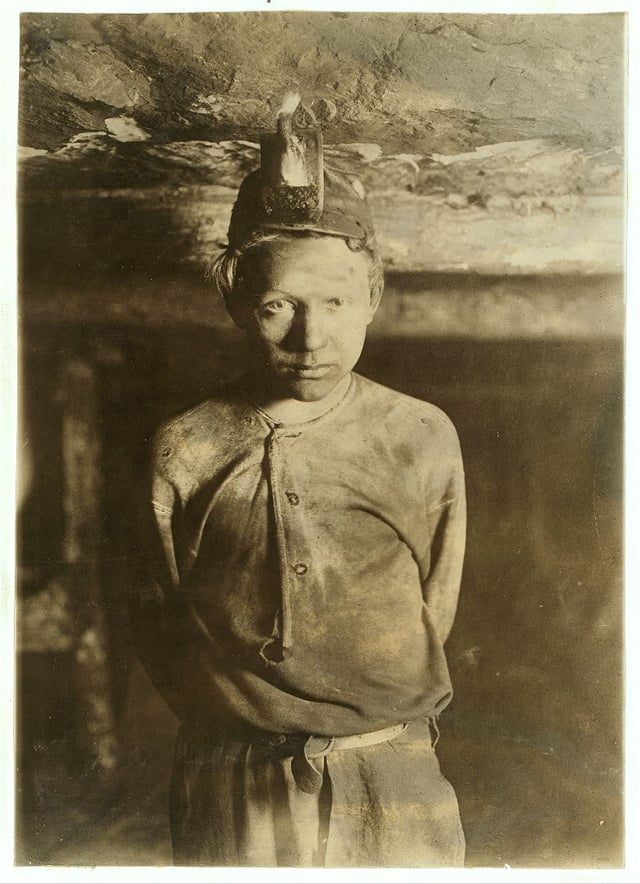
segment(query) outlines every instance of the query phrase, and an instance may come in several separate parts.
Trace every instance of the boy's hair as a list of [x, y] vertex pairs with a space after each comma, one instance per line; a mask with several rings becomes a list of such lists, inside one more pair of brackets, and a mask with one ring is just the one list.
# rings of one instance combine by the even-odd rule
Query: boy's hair
[[[276, 231], [270, 232], [258, 231], [236, 248], [229, 247], [212, 261], [207, 271], [207, 275], [226, 302], [243, 295], [244, 274], [243, 267], [248, 257], [260, 247], [268, 243], [303, 237], [320, 238], [324, 234], [302, 231]], [[343, 238], [344, 242], [351, 251], [362, 254], [367, 264], [371, 299], [375, 298], [382, 294], [384, 283], [383, 267], [378, 252], [361, 239], [351, 238]]]

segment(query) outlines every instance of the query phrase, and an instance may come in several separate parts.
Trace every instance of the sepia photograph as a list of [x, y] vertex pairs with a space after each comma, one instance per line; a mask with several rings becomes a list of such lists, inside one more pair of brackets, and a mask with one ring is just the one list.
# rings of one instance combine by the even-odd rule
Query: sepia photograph
[[17, 116], [17, 459], [15, 525], [15, 706], [13, 867], [23, 869], [144, 868], [213, 869], [211, 881], [232, 870], [345, 870], [431, 870], [429, 881], [452, 869], [622, 870], [633, 831], [625, 817], [625, 636], [624, 523], [628, 14], [621, 11], [517, 13], [358, 9], [285, 7], [274, 1], [248, 9], [124, 12], [20, 11]]

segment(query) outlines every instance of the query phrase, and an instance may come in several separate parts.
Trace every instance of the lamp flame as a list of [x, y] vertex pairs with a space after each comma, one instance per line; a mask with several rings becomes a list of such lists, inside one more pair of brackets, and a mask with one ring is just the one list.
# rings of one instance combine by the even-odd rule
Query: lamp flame
[[281, 116], [292, 117], [301, 101], [301, 95], [296, 92], [287, 92], [284, 97], [282, 104], [277, 113], [278, 120]]
[[290, 92], [285, 94], [282, 104], [277, 114], [277, 134], [281, 140], [280, 149], [280, 162], [279, 177], [281, 182], [289, 186], [308, 186], [310, 182], [306, 163], [304, 146], [294, 132], [292, 126], [292, 117], [301, 101], [300, 93]]

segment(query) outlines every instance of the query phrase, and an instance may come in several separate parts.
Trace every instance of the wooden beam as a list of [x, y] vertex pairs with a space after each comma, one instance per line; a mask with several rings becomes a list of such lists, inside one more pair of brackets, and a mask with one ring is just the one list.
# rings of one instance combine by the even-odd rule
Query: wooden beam
[[65, 563], [64, 579], [68, 588], [77, 628], [74, 651], [81, 710], [81, 723], [89, 752], [93, 755], [100, 770], [106, 774], [115, 769], [118, 762], [119, 748], [116, 734], [111, 694], [112, 682], [109, 667], [109, 646], [99, 565], [102, 529], [102, 440], [98, 424], [97, 385], [95, 370], [88, 360], [77, 356], [66, 357], [61, 367], [59, 393], [62, 406], [61, 428], [64, 475], [64, 491], [63, 506], [64, 520], [63, 555]]

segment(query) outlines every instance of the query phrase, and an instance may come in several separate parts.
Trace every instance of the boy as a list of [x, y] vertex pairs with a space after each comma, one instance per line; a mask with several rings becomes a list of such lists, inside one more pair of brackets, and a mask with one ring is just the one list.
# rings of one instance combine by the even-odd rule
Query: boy
[[145, 522], [151, 528], [144, 545], [149, 564], [136, 607], [137, 649], [158, 689], [181, 720], [171, 787], [171, 828], [176, 864], [276, 866], [457, 866], [463, 863], [464, 841], [454, 792], [441, 774], [431, 741], [437, 716], [450, 700], [451, 688], [443, 647], [455, 615], [463, 558], [465, 523], [464, 481], [457, 435], [447, 417], [435, 407], [390, 390], [352, 372], [382, 293], [382, 275], [369, 212], [359, 181], [323, 168], [319, 135], [305, 141], [293, 132], [289, 110], [279, 116], [277, 135], [262, 140], [262, 168], [244, 180], [231, 218], [228, 247], [211, 272], [234, 321], [246, 334], [253, 360], [249, 371], [210, 399], [162, 427], [155, 440]]

